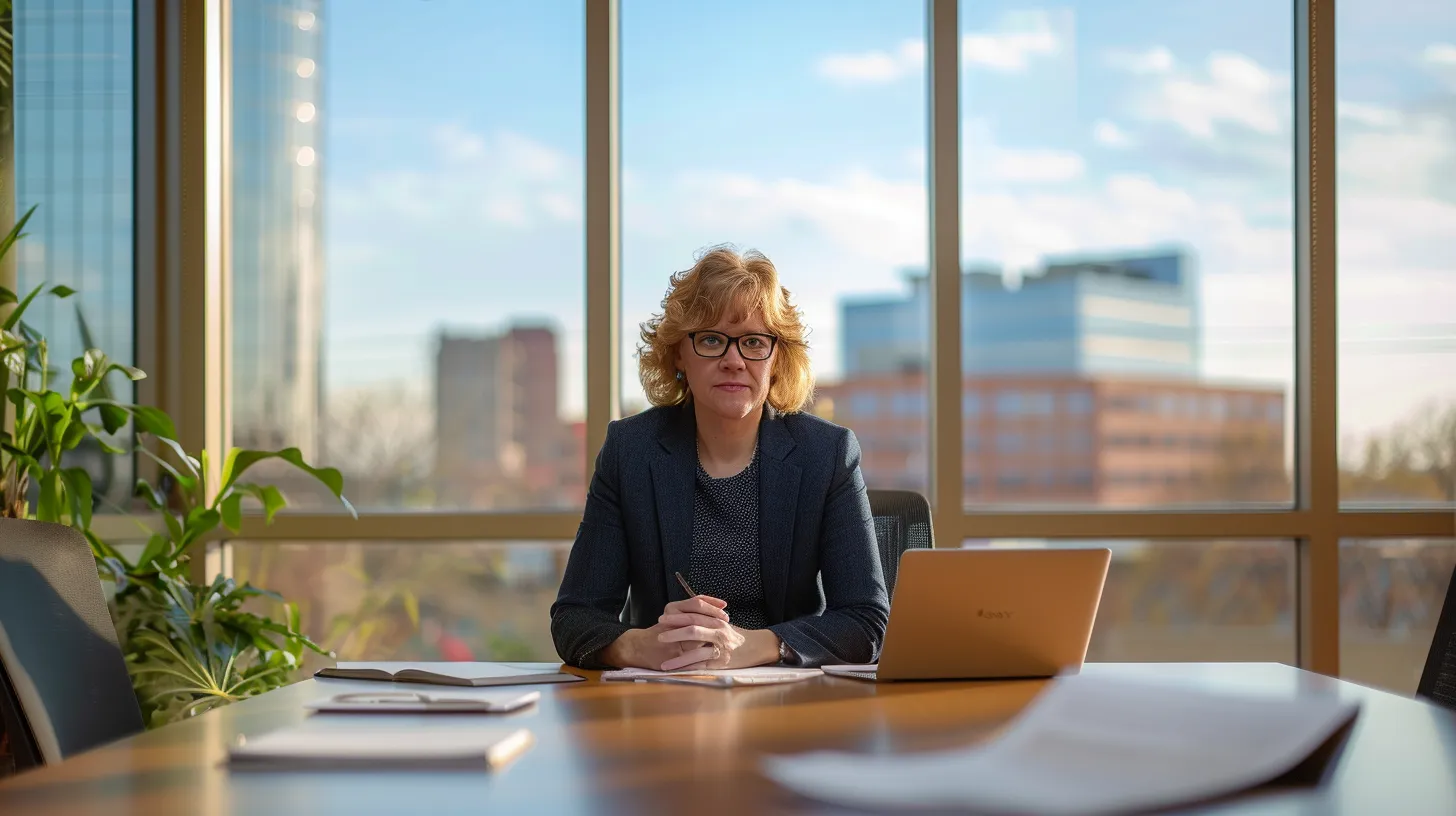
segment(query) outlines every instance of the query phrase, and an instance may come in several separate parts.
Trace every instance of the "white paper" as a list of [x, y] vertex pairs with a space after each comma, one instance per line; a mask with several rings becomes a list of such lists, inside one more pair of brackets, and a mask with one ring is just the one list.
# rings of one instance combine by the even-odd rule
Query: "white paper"
[[971, 808], [985, 812], [1106, 813], [1167, 807], [1237, 792], [1274, 779], [1299, 764], [1358, 712], [1358, 702], [1321, 695], [1282, 697], [1223, 694], [1177, 686], [1083, 674], [1058, 677], [1004, 733], [988, 744], [950, 751], [886, 757], [826, 752], [765, 760], [765, 772], [782, 785], [810, 798], [859, 807], [898, 809], [918, 807]]
[[343, 729], [305, 725], [284, 729], [245, 739], [229, 749], [230, 759], [236, 764], [266, 766], [367, 764], [381, 767], [428, 764], [476, 764], [481, 768], [502, 763], [526, 748], [533, 741], [530, 732], [524, 729], [445, 729], [422, 727], [417, 728]]
[[605, 681], [621, 681], [650, 680], [670, 682], [687, 682], [700, 685], [729, 686], [740, 685], [761, 685], [802, 681], [823, 675], [819, 668], [801, 668], [774, 666], [759, 666], [736, 669], [714, 669], [659, 671], [637, 668], [631, 668], [604, 672], [601, 679]]
[[[323, 713], [438, 712], [508, 712], [539, 702], [540, 691], [520, 692], [501, 692], [496, 690], [483, 694], [455, 693], [424, 693], [375, 690], [335, 695], [306, 704], [304, 709]], [[462, 690], [468, 692], [481, 691], [473, 687]]]

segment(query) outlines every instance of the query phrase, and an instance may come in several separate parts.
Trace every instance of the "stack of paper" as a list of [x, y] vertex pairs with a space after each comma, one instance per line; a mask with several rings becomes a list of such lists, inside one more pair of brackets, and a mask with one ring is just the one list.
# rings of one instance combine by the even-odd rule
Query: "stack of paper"
[[399, 728], [378, 729], [332, 728], [303, 725], [243, 739], [229, 749], [230, 764], [234, 769], [275, 770], [366, 767], [380, 769], [457, 769], [486, 770], [500, 767], [517, 757], [534, 742], [530, 730], [515, 728], [483, 729]]
[[824, 674], [819, 668], [796, 668], [772, 666], [762, 666], [736, 669], [656, 671], [647, 669], [633, 668], [604, 672], [601, 679], [605, 681], [650, 681], [726, 687], [750, 685], [763, 685], [804, 681]]
[[1358, 703], [1331, 696], [1268, 697], [1212, 693], [1202, 690], [1083, 674], [1057, 678], [1003, 734], [988, 744], [952, 751], [887, 757], [826, 753], [767, 759], [765, 773], [789, 789], [822, 801], [880, 810], [899, 810], [917, 807], [962, 808], [991, 812], [1095, 814], [1168, 807], [1235, 793], [1276, 778], [1301, 763], [1358, 713]]

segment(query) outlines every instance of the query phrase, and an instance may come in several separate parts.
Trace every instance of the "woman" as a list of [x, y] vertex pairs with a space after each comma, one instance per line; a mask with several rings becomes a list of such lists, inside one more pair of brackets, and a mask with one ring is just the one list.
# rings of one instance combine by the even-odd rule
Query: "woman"
[[888, 601], [856, 439], [850, 431], [801, 411], [814, 391], [803, 326], [771, 262], [761, 254], [719, 248], [706, 253], [692, 269], [674, 274], [660, 315], [642, 325], [639, 369], [644, 389], [654, 408], [610, 424], [596, 464], [581, 523], [551, 615], [553, 640], [564, 662], [584, 668], [637, 667], [659, 670], [733, 668], [775, 663], [804, 666], [875, 662], [888, 619]]

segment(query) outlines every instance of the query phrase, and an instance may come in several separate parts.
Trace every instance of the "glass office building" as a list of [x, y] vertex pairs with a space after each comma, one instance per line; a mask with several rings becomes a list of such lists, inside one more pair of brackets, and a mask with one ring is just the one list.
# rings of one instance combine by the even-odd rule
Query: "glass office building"
[[[79, 293], [70, 299], [39, 298], [28, 312], [28, 320], [46, 335], [57, 391], [68, 387], [71, 360], [83, 351], [83, 325], [93, 344], [121, 362], [134, 362], [133, 159], [133, 5], [131, 0], [53, 0], [14, 4], [14, 168], [15, 213], [36, 208], [17, 247], [18, 284], [23, 292], [41, 284], [65, 284]], [[92, 471], [99, 492], [124, 497], [131, 479], [128, 461], [85, 446], [76, 458]], [[119, 390], [130, 385], [114, 376], [111, 385]]]
[[239, 446], [270, 449], [297, 445], [307, 457], [315, 455], [322, 400], [321, 353], [323, 262], [321, 242], [322, 202], [319, 195], [321, 156], [321, 3], [316, 0], [260, 0], [233, 4], [233, 123], [232, 234], [233, 244], [232, 407], [234, 443]]

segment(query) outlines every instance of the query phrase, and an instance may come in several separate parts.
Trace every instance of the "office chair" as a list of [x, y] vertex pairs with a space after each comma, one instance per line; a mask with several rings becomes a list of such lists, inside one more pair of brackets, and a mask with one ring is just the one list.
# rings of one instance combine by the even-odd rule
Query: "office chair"
[[934, 547], [929, 503], [925, 497], [915, 491], [870, 489], [868, 493], [887, 591], [892, 599], [901, 555], [908, 549]]
[[1453, 569], [1452, 578], [1447, 590], [1441, 614], [1435, 630], [1425, 666], [1418, 687], [1416, 695], [1449, 709], [1456, 710], [1456, 569]]
[[0, 519], [0, 670], [0, 710], [18, 770], [56, 762], [89, 749], [143, 731], [143, 721], [105, 599], [90, 546], [82, 534], [74, 528], [28, 520]]

